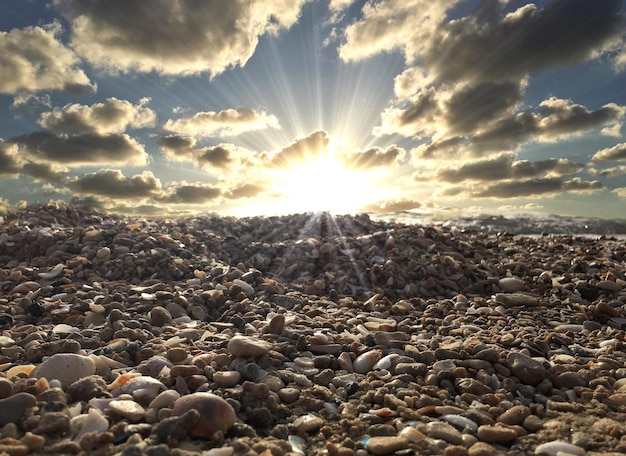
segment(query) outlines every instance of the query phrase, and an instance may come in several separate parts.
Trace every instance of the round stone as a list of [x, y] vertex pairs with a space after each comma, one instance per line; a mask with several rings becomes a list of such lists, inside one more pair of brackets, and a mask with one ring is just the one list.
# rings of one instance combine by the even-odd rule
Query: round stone
[[165, 325], [168, 325], [172, 323], [172, 316], [169, 310], [160, 306], [156, 306], [152, 308], [149, 314], [150, 318], [150, 323], [154, 326], [161, 327]]
[[202, 438], [210, 439], [216, 432], [221, 431], [225, 432], [233, 426], [236, 420], [236, 415], [234, 410], [230, 404], [222, 398], [214, 394], [206, 392], [197, 392], [179, 398], [174, 403], [172, 410], [172, 416], [179, 416], [190, 410], [196, 410], [200, 416], [199, 420], [191, 427], [189, 432], [191, 436]]
[[37, 378], [45, 378], [49, 381], [57, 379], [64, 390], [76, 381], [95, 374], [95, 364], [89, 357], [71, 353], [58, 353], [48, 358], [34, 370], [32, 377]]
[[547, 376], [547, 372], [541, 363], [529, 357], [517, 352], [512, 352], [507, 357], [507, 362], [513, 374], [523, 383], [536, 386]]

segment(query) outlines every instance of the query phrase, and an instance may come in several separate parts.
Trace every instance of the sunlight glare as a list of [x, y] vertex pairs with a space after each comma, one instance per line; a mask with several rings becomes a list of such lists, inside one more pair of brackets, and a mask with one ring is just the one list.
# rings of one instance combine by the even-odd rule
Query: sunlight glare
[[330, 153], [308, 158], [305, 162], [295, 163], [287, 167], [275, 171], [274, 191], [280, 195], [280, 200], [274, 202], [280, 205], [280, 212], [285, 213], [320, 212], [325, 211], [335, 214], [355, 213], [363, 206], [381, 197], [385, 193], [384, 188], [376, 185], [379, 180], [373, 171], [358, 170], [347, 167]]

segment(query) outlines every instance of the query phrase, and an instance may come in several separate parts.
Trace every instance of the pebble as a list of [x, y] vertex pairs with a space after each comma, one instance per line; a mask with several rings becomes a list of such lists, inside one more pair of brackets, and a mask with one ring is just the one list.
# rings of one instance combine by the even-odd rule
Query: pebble
[[51, 356], [35, 369], [32, 375], [35, 378], [46, 378], [48, 381], [55, 380], [59, 381], [63, 389], [67, 389], [72, 383], [81, 379], [95, 374], [95, 364], [89, 357], [77, 354], [69, 353], [58, 353]]
[[198, 411], [199, 417], [198, 421], [190, 428], [190, 435], [200, 438], [210, 439], [216, 431], [221, 431], [225, 432], [233, 426], [236, 420], [236, 414], [231, 405], [221, 397], [211, 393], [205, 392], [196, 392], [179, 398], [174, 403], [172, 409], [172, 416], [179, 416], [190, 410]]
[[494, 425], [483, 425], [478, 427], [477, 435], [480, 440], [487, 443], [496, 443], [500, 444], [504, 443], [508, 443], [516, 440], [518, 436], [516, 429], [499, 424]]
[[507, 363], [513, 374], [520, 379], [523, 383], [531, 385], [537, 385], [546, 378], [547, 372], [543, 365], [539, 362], [529, 357], [517, 352], [511, 352], [507, 357]]
[[577, 446], [564, 441], [553, 441], [538, 445], [535, 450], [535, 454], [539, 455], [556, 456], [563, 455], [584, 456], [586, 453], [584, 449]]
[[3, 426], [9, 423], [17, 422], [22, 417], [26, 411], [28, 409], [35, 406], [36, 402], [36, 398], [32, 394], [25, 392], [20, 392], [9, 397], [0, 400], [0, 426]]
[[409, 443], [408, 440], [402, 437], [394, 436], [379, 436], [375, 437], [372, 437], [367, 440], [366, 447], [369, 452], [376, 455], [384, 455], [391, 454], [397, 451], [407, 448]]
[[[21, 209], [20, 215], [7, 215], [0, 227], [0, 450], [15, 454], [145, 454], [156, 456], [183, 452], [233, 456], [237, 454], [360, 456], [367, 454], [421, 454], [468, 455], [533, 454], [536, 450], [574, 453], [585, 448], [602, 455], [625, 450], [626, 374], [623, 339], [626, 322], [624, 289], [626, 249], [621, 239], [553, 235], [524, 236], [439, 226], [405, 225], [374, 220], [366, 216], [335, 216], [333, 220], [309, 215], [246, 219], [202, 215], [165, 219], [112, 216], [78, 207], [49, 205], [39, 209]], [[68, 359], [65, 369], [50, 361]]]
[[256, 338], [244, 336], [233, 336], [228, 343], [228, 350], [233, 356], [246, 358], [247, 357], [259, 357], [265, 355], [268, 351], [272, 349], [272, 343]]

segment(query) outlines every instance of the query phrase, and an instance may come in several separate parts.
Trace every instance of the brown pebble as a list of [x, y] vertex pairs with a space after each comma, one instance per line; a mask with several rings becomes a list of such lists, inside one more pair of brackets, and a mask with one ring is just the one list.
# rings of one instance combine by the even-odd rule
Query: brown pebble
[[9, 380], [5, 378], [0, 378], [0, 399], [3, 399], [8, 397], [12, 395], [13, 393], [13, 383]]
[[506, 443], [511, 442], [517, 439], [518, 435], [517, 431], [514, 428], [499, 424], [493, 425], [483, 425], [478, 427], [477, 434], [478, 437], [481, 441], [489, 443]]
[[371, 437], [367, 442], [366, 447], [368, 451], [376, 455], [384, 455], [393, 453], [399, 450], [406, 449], [409, 445], [408, 440], [402, 437], [394, 436], [380, 436], [376, 437]]
[[531, 411], [527, 406], [519, 405], [518, 406], [514, 406], [507, 410], [505, 412], [498, 416], [497, 421], [509, 425], [517, 425], [522, 423], [526, 417], [530, 415]]
[[495, 456], [500, 455], [500, 452], [490, 444], [483, 442], [477, 442], [470, 447], [468, 451], [468, 456]]
[[169, 372], [172, 377], [182, 376], [180, 377], [188, 377], [192, 375], [198, 374], [198, 368], [194, 365], [174, 365]]
[[0, 400], [0, 426], [6, 425], [7, 423], [16, 422], [22, 417], [27, 409], [36, 405], [36, 398], [31, 393], [21, 392]]
[[278, 335], [282, 334], [283, 331], [285, 326], [285, 316], [282, 314], [276, 314], [271, 320], [269, 324], [269, 332], [272, 334]]
[[197, 392], [179, 398], [174, 403], [172, 410], [172, 416], [179, 416], [190, 410], [195, 410], [199, 413], [200, 419], [190, 428], [190, 435], [201, 438], [211, 438], [214, 433], [218, 431], [226, 431], [232, 427], [236, 420], [236, 415], [231, 405], [224, 399], [214, 394], [206, 392]]
[[149, 314], [150, 320], [151, 325], [155, 326], [160, 327], [171, 324], [172, 322], [172, 316], [169, 310], [160, 306], [156, 306], [151, 309]]

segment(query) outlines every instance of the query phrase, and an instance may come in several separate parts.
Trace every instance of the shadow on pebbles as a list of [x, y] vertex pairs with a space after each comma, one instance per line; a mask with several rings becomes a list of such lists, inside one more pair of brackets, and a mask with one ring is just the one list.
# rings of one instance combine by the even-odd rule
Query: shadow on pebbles
[[210, 216], [152, 220], [103, 214], [79, 207], [47, 205], [4, 215], [0, 223], [0, 454], [181, 455], [423, 455], [608, 455], [626, 453], [625, 246], [623, 240], [555, 235], [531, 236], [488, 234], [439, 226], [410, 226], [372, 221], [366, 215], [330, 217], [327, 213], [244, 219]]

